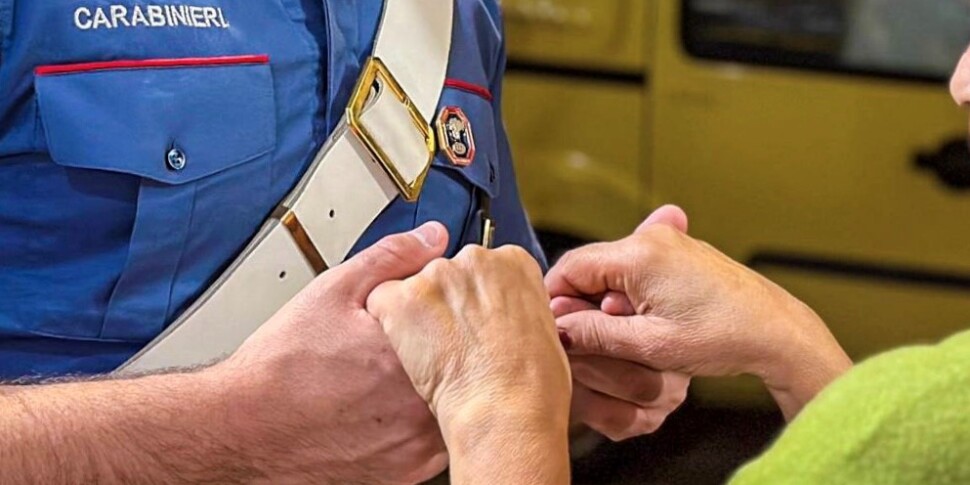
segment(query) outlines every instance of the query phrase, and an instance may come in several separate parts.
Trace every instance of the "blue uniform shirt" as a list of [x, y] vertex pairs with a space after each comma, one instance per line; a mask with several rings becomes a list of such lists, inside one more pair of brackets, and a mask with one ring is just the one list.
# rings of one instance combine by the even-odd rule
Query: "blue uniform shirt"
[[[228, 265], [299, 178], [341, 116], [362, 65], [371, 51], [382, 7], [381, 0], [183, 0], [172, 4], [131, 0], [0, 0], [0, 379], [107, 372], [126, 360], [170, 324]], [[479, 199], [487, 194], [497, 226], [495, 245], [519, 244], [543, 260], [520, 204], [500, 112], [501, 77], [505, 60], [498, 6], [491, 0], [458, 0], [448, 81], [439, 105], [460, 107], [469, 117], [478, 150], [473, 164], [462, 169], [438, 155], [418, 203], [395, 202], [378, 218], [354, 249], [354, 253], [386, 235], [407, 230], [430, 220], [443, 221], [450, 230], [452, 255], [463, 245], [480, 241]], [[168, 154], [174, 148], [184, 154], [185, 169], [172, 171]]]

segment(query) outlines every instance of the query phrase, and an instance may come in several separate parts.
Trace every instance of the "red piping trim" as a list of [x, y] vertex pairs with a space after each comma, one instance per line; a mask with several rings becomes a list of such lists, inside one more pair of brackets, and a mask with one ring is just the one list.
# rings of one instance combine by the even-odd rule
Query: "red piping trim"
[[40, 66], [35, 69], [35, 75], [40, 76], [111, 70], [138, 69], [178, 68], [185, 67], [207, 67], [231, 65], [260, 64], [269, 64], [269, 55], [245, 55], [243, 56], [233, 56], [198, 58], [159, 59], [139, 60], [126, 60], [69, 64]]
[[493, 96], [489, 89], [479, 85], [456, 79], [446, 79], [444, 87], [457, 89], [477, 95], [489, 101], [493, 101]]

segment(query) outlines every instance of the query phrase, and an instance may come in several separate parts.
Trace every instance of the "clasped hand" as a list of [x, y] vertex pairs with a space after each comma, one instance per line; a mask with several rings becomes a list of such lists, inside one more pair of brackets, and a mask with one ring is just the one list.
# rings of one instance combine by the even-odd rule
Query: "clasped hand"
[[[492, 251], [469, 245], [452, 260], [437, 259], [413, 277], [380, 285], [369, 297], [367, 308], [381, 323], [414, 386], [438, 418], [447, 442], [449, 423], [458, 415], [500, 407], [507, 413], [538, 411], [590, 427], [617, 441], [655, 431], [684, 400], [690, 378], [683, 372], [662, 372], [633, 359], [597, 352], [584, 352], [586, 340], [574, 340], [577, 351], [567, 360], [564, 351], [571, 347], [569, 328], [557, 329], [556, 316], [563, 325], [598, 314], [597, 321], [634, 315], [629, 298], [621, 292], [598, 291], [594, 293], [574, 292], [551, 301], [536, 261], [523, 250], [511, 246]], [[655, 218], [647, 225], [679, 222]]]
[[616, 440], [653, 432], [684, 401], [691, 376], [757, 375], [763, 380], [788, 418], [793, 417], [819, 390], [852, 365], [821, 320], [810, 309], [776, 285], [709, 246], [686, 235], [687, 217], [679, 208], [667, 206], [652, 214], [632, 235], [618, 242], [595, 244], [567, 253], [543, 280], [537, 263], [521, 249], [509, 247], [493, 251], [468, 247], [452, 260], [436, 260], [413, 278], [383, 284], [370, 295], [366, 309], [380, 321], [415, 388], [437, 416], [446, 442], [457, 434], [449, 431], [472, 422], [497, 422], [499, 417], [521, 423], [544, 415], [549, 429], [565, 430], [570, 417]]

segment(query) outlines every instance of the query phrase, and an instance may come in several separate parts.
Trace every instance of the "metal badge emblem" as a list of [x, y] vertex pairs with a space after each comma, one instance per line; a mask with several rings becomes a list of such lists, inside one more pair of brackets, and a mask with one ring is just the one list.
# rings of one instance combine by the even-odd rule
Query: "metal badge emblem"
[[437, 121], [437, 128], [440, 147], [454, 165], [465, 167], [471, 165], [474, 160], [476, 149], [470, 121], [461, 108], [450, 106], [442, 109]]

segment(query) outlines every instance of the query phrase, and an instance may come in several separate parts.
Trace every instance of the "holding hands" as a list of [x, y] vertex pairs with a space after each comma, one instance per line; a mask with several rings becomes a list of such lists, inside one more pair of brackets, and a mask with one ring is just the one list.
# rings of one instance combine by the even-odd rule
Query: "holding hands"
[[543, 280], [537, 263], [522, 249], [508, 247], [493, 251], [468, 246], [454, 260], [435, 260], [414, 277], [381, 285], [370, 294], [366, 308], [381, 324], [412, 383], [437, 418], [451, 457], [453, 480], [468, 484], [486, 476], [489, 483], [556, 483], [568, 481], [567, 430], [571, 416], [616, 440], [652, 432], [684, 401], [691, 376], [759, 375], [789, 419], [823, 388], [853, 365], [818, 316], [786, 291], [708, 245], [686, 235], [687, 217], [680, 209], [669, 205], [655, 212], [630, 236], [618, 242], [595, 244], [567, 253]]

